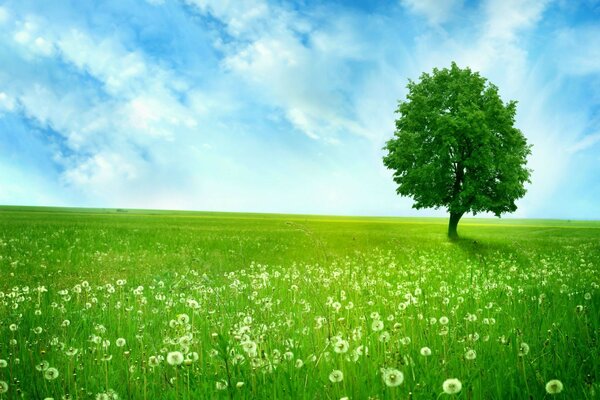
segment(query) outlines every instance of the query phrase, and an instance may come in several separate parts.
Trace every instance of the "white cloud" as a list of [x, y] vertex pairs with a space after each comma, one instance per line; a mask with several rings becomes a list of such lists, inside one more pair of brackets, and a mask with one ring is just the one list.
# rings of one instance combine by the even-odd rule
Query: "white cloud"
[[485, 36], [489, 39], [511, 42], [517, 40], [519, 32], [525, 29], [534, 27], [540, 19], [544, 10], [548, 4], [548, 0], [489, 0], [484, 4], [485, 16]]
[[10, 18], [10, 14], [8, 10], [4, 7], [0, 6], [0, 25], [6, 23]]
[[462, 6], [463, 0], [400, 0], [401, 4], [414, 13], [426, 17], [429, 22], [433, 25], [441, 24], [449, 20]]
[[600, 36], [600, 25], [565, 29], [559, 32], [557, 36], [557, 50], [563, 55], [559, 59], [555, 60], [560, 70], [568, 74], [579, 75], [596, 74], [600, 74], [600, 46], [598, 43]]
[[11, 112], [15, 110], [16, 104], [15, 100], [7, 94], [1, 91], [0, 92], [0, 113], [3, 111], [7, 111]]
[[571, 146], [566, 151], [570, 153], [575, 153], [583, 151], [593, 146], [600, 141], [600, 133], [596, 133], [594, 134], [586, 135]]

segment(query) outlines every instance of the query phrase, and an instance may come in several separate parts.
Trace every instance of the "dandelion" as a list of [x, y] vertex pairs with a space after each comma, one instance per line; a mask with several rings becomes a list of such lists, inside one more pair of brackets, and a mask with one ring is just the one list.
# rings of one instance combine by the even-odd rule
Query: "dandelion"
[[561, 381], [557, 379], [553, 379], [548, 382], [547, 383], [545, 387], [547, 393], [550, 394], [556, 394], [561, 393], [564, 387]]
[[220, 380], [216, 382], [216, 389], [219, 390], [225, 390], [228, 386], [227, 382], [224, 380]]
[[450, 322], [449, 321], [448, 317], [444, 316], [443, 316], [439, 318], [439, 323], [442, 325], [446, 325]]
[[477, 356], [476, 351], [472, 349], [468, 349], [465, 354], [465, 359], [470, 360], [474, 360]]
[[395, 387], [401, 385], [404, 380], [404, 376], [402, 372], [396, 369], [385, 369], [382, 376], [385, 384], [389, 387]]
[[33, 331], [34, 333], [39, 335], [40, 334], [43, 332], [43, 328], [38, 326], [39, 327], [33, 328]]
[[342, 354], [347, 352], [349, 348], [349, 343], [345, 340], [339, 340], [334, 346], [334, 351], [339, 354]]
[[154, 356], [150, 356], [148, 361], [148, 365], [151, 367], [156, 367], [160, 364], [160, 360], [158, 357]]
[[389, 332], [385, 331], [379, 335], [379, 341], [385, 343], [389, 341], [390, 340], [390, 336]]
[[298, 358], [295, 362], [295, 367], [299, 369], [303, 367], [304, 363], [303, 360], [299, 359]]
[[10, 331], [14, 332], [18, 330], [18, 325], [17, 325], [13, 323], [14, 324], [10, 324], [9, 327]]
[[77, 354], [78, 353], [78, 349], [73, 347], [68, 347], [70, 348], [66, 350], [65, 353], [67, 356], [71, 357]]
[[105, 362], [107, 362], [111, 360], [113, 356], [110, 354], [104, 354], [101, 360]]
[[44, 373], [44, 375], [45, 379], [49, 380], [53, 380], [57, 378], [59, 375], [59, 373], [57, 369], [53, 367], [49, 367], [51, 368], [46, 369]]
[[123, 338], [118, 338], [115, 343], [117, 347], [122, 347], [126, 345], [126, 340]]
[[6, 360], [2, 359], [0, 359], [0, 368], [6, 368], [8, 364]]
[[384, 328], [384, 324], [383, 321], [377, 319], [373, 321], [371, 327], [373, 331], [378, 332], [376, 331], [380, 331]]
[[184, 313], [177, 315], [177, 319], [180, 324], [184, 325], [188, 323], [189, 323], [190, 319], [188, 315]]
[[425, 357], [427, 357], [431, 355], [432, 353], [431, 349], [428, 347], [422, 347], [420, 350], [420, 354]]
[[333, 383], [338, 383], [342, 381], [344, 377], [343, 372], [339, 370], [333, 370], [329, 375], [329, 380]]
[[520, 345], [519, 349], [518, 356], [522, 357], [528, 354], [530, 349], [529, 345], [527, 343], [523, 342]]
[[179, 365], [184, 361], [184, 357], [182, 353], [178, 351], [173, 351], [175, 352], [169, 352], [166, 359], [168, 364], [173, 366], [178, 365]]
[[443, 390], [446, 394], [455, 394], [461, 391], [462, 387], [462, 384], [460, 380], [453, 378], [451, 378], [444, 381], [442, 386]]
[[49, 362], [44, 360], [37, 364], [35, 368], [39, 371], [41, 372], [46, 371], [49, 367]]
[[7, 393], [9, 388], [8, 383], [0, 380], [0, 394]]

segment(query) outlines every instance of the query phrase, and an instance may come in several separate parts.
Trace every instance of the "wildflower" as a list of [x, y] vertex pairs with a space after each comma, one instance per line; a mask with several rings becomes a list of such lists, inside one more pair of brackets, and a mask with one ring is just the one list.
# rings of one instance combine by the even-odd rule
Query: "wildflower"
[[333, 370], [329, 375], [329, 380], [333, 383], [338, 383], [342, 381], [344, 376], [343, 377], [343, 372], [339, 370]]
[[477, 356], [476, 351], [472, 349], [468, 349], [465, 354], [465, 359], [470, 360], [474, 360]]
[[183, 362], [184, 358], [184, 357], [182, 353], [178, 351], [173, 351], [175, 352], [169, 352], [167, 355], [167, 363], [174, 366], [179, 365]]
[[0, 380], [0, 394], [7, 393], [9, 388], [7, 382], [3, 381]]
[[442, 386], [443, 390], [446, 394], [455, 394], [461, 391], [462, 387], [462, 383], [458, 379], [452, 378], [444, 381]]
[[404, 376], [402, 372], [396, 369], [385, 369], [382, 376], [385, 384], [389, 387], [394, 387], [398, 386], [403, 383], [404, 377]]
[[111, 360], [113, 356], [110, 354], [104, 354], [101, 360], [107, 362]]
[[36, 334], [41, 334], [43, 332], [43, 328], [38, 326], [39, 327], [33, 328], [33, 332]]
[[298, 358], [295, 362], [295, 367], [299, 369], [300, 368], [302, 368], [304, 364], [303, 360], [299, 359]]
[[216, 382], [216, 389], [219, 390], [225, 390], [228, 386], [227, 382], [225, 380], [221, 380]]
[[556, 394], [561, 393], [564, 387], [561, 381], [557, 379], [553, 379], [548, 382], [547, 383], [545, 387], [547, 393], [550, 394]]
[[10, 324], [9, 327], [9, 329], [14, 332], [15, 331], [18, 329], [18, 325], [17, 325], [13, 323], [14, 324]]
[[53, 367], [49, 367], [51, 368], [46, 369], [44, 373], [44, 375], [45, 379], [49, 380], [53, 380], [57, 378], [59, 375], [59, 373], [57, 369]]
[[334, 346], [334, 351], [339, 354], [345, 353], [348, 351], [349, 347], [349, 343], [345, 340], [339, 340]]
[[421, 355], [426, 357], [431, 355], [432, 353], [431, 349], [428, 347], [422, 347], [420, 351], [420, 353]]
[[361, 356], [364, 355], [368, 355], [368, 347], [363, 345], [359, 345], [355, 350], [356, 353]]
[[236, 388], [240, 388], [244, 386], [245, 383], [241, 381], [236, 383]]
[[152, 367], [156, 367], [160, 364], [160, 360], [158, 357], [154, 356], [150, 356], [148, 362], [149, 366]]
[[189, 323], [190, 319], [188, 315], [184, 313], [177, 315], [177, 319], [180, 324], [184, 325], [188, 323]]
[[385, 331], [379, 335], [379, 341], [384, 343], [389, 341], [390, 340], [390, 336], [389, 332]]
[[65, 352], [66, 355], [71, 357], [77, 354], [78, 353], [78, 349], [73, 347], [69, 347]]
[[126, 345], [126, 340], [123, 338], [118, 338], [115, 343], [117, 347], [122, 347]]
[[71, 323], [70, 320], [66, 320], [68, 319], [64, 320], [61, 324], [62, 327], [66, 327], [70, 326]]
[[44, 360], [37, 364], [35, 368], [39, 371], [46, 371], [49, 367], [49, 362]]
[[8, 364], [6, 360], [2, 359], [0, 359], [0, 368], [6, 368]]
[[373, 331], [378, 332], [376, 331], [380, 331], [384, 328], [384, 324], [383, 321], [377, 319], [373, 321], [371, 327]]
[[528, 354], [530, 349], [529, 345], [527, 343], [523, 342], [520, 345], [518, 355], [521, 357]]
[[450, 322], [449, 321], [448, 317], [444, 316], [443, 316], [439, 318], [439, 323], [442, 325], [446, 325]]

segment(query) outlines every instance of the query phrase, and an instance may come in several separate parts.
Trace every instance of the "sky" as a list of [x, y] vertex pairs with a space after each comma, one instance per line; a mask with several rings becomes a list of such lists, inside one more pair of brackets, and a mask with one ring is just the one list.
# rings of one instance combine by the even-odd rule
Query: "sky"
[[361, 1], [177, 0], [36, 1], [0, 0], [0, 204], [359, 215], [443, 216], [446, 210], [413, 210], [411, 199], [397, 196], [391, 172], [382, 165], [383, 144], [393, 136], [398, 101], [405, 98], [407, 81], [433, 69], [448, 67], [452, 61], [477, 71], [499, 87], [503, 100], [518, 100], [516, 123], [533, 146], [528, 165], [533, 171], [526, 196], [517, 202], [518, 210], [506, 217], [600, 219], [600, 1], [432, 0]]

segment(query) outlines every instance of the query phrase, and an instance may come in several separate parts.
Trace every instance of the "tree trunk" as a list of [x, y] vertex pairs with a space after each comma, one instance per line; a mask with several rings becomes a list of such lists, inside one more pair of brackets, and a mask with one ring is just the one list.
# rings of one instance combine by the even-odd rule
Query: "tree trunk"
[[448, 237], [451, 239], [458, 239], [457, 228], [457, 226], [463, 214], [464, 213], [452, 213], [451, 211], [450, 216], [448, 228]]

